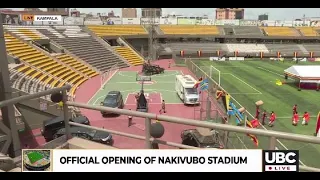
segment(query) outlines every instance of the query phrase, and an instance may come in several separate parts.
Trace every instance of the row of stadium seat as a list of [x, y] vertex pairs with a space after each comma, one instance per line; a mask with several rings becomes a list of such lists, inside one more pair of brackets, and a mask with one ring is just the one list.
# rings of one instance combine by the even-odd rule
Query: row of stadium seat
[[26, 40], [30, 40], [47, 39], [51, 38], [49, 35], [49, 37], [44, 33], [42, 32], [50, 32], [48, 33], [56, 38], [75, 37], [87, 37], [91, 36], [80, 27], [78, 26], [4, 26], [8, 31], [14, 33], [18, 36]]
[[61, 33], [59, 34], [62, 34], [67, 37], [89, 37], [90, 35], [79, 27], [80, 26], [54, 26], [54, 29], [57, 29], [55, 30]]
[[[22, 68], [26, 65], [23, 65], [18, 68], [12, 68], [9, 69], [10, 73], [10, 80], [12, 84], [12, 87], [19, 90], [32, 94], [34, 93], [43, 91], [51, 88], [50, 86], [46, 85], [42, 82], [39, 81], [39, 80], [26, 75], [25, 73], [21, 72], [19, 72], [19, 69], [20, 68]], [[49, 100], [50, 96], [46, 96], [45, 98]]]
[[[50, 89], [52, 88], [43, 84], [43, 83], [36, 79], [32, 78], [21, 72], [20, 72], [17, 70], [18, 68], [9, 68], [10, 78], [10, 80], [12, 88], [31, 94], [32, 94]], [[68, 94], [68, 99], [69, 101], [73, 101], [74, 97], [73, 94], [72, 96], [70, 91]], [[74, 111], [79, 112], [79, 108], [77, 107], [70, 106], [69, 108]], [[50, 101], [51, 101], [50, 95], [46, 95], [48, 96], [40, 97]], [[19, 68], [20, 68], [24, 66], [25, 65], [20, 65]]]
[[165, 34], [173, 34], [171, 35], [180, 34], [185, 34], [196, 35], [200, 34], [207, 35], [205, 34], [215, 35], [220, 34], [220, 32], [217, 26], [196, 25], [195, 25], [161, 25], [160, 27], [161, 31]]
[[34, 29], [26, 28], [24, 28], [14, 27], [7, 30], [12, 33], [13, 33], [22, 38], [26, 40], [35, 40], [44, 39], [48, 39], [47, 37], [43, 35], [39, 32]]
[[[235, 26], [231, 28], [235, 35], [244, 35], [259, 36], [263, 36], [262, 31], [265, 31], [266, 35], [271, 36], [301, 36], [298, 31], [300, 31], [302, 35], [307, 36], [319, 36], [315, 28], [311, 27], [299, 27], [295, 28], [291, 27], [269, 27], [239, 26]], [[226, 34], [221, 30], [220, 30], [218, 26], [196, 25], [160, 25], [160, 29], [164, 34], [173, 35], [179, 34], [202, 35], [219, 35]], [[118, 25], [114, 26], [96, 25], [91, 25], [87, 28], [100, 36], [111, 36], [132, 35], [136, 35], [147, 34], [143, 27], [139, 25]]]
[[107, 26], [89, 25], [88, 28], [90, 30], [96, 34], [98, 36], [114, 36], [131, 35], [144, 35], [148, 34], [146, 30], [140, 25], [117, 25]]
[[[29, 27], [24, 27], [17, 30], [23, 29], [26, 33], [27, 32], [29, 31], [41, 35], [37, 37], [29, 35], [27, 39], [19, 34], [17, 34], [17, 35], [26, 40], [34, 40], [41, 39], [40, 36], [43, 37], [49, 38], [53, 40], [56, 40], [57, 43], [68, 48], [72, 50], [73, 48], [68, 47], [65, 42], [69, 42], [68, 39], [64, 39], [60, 41], [56, 39], [63, 38], [78, 38], [87, 37], [91, 39], [90, 35], [79, 27], [80, 26], [49, 26], [44, 29], [42, 27], [38, 26], [30, 27], [29, 25], [30, 29], [26, 29]], [[120, 56], [121, 55], [124, 59], [129, 60], [128, 62], [133, 65], [139, 65], [143, 64], [143, 59], [129, 48], [119, 48], [117, 52]], [[129, 32], [130, 32], [134, 31], [138, 33], [142, 32], [146, 35], [146, 31], [141, 27], [143, 26], [132, 26]], [[13, 32], [15, 32], [17, 26], [6, 26], [7, 29]], [[111, 31], [119, 31], [116, 26], [112, 26], [111, 28], [105, 28], [105, 30], [112, 29], [114, 29]], [[72, 43], [73, 43], [78, 41], [73, 41], [76, 39], [72, 39]], [[97, 44], [93, 43], [92, 46], [96, 45]], [[99, 64], [103, 64], [105, 63], [101, 63], [99, 60]], [[88, 40], [86, 39], [78, 39], [81, 40]], [[90, 58], [91, 62], [94, 59]], [[81, 66], [80, 64], [76, 67]], [[125, 28], [121, 28], [119, 29], [123, 29]], [[79, 49], [79, 47], [76, 48]], [[95, 50], [97, 50], [96, 47]]]
[[[71, 91], [71, 95], [74, 95], [76, 88], [89, 78], [91, 75], [91, 77], [96, 74], [91, 72], [93, 71], [87, 67], [83, 64], [76, 64], [75, 68], [79, 68], [79, 72], [70, 66], [65, 66], [66, 64], [58, 62], [53, 58], [40, 51], [36, 49], [30, 45], [25, 43], [14, 37], [9, 34], [5, 34], [6, 48], [8, 53], [13, 56], [18, 58], [27, 65], [19, 68], [18, 71], [26, 75], [31, 77], [31, 79], [36, 79], [40, 82], [47, 86], [52, 87], [60, 87], [67, 83], [74, 85]], [[83, 76], [80, 72], [86, 75], [87, 76]], [[64, 58], [65, 56], [60, 57]]]
[[271, 36], [300, 36], [299, 32], [295, 29], [290, 27], [263, 27], [260, 29], [263, 29], [265, 31], [266, 35]]
[[68, 37], [63, 39], [57, 38], [51, 39], [55, 42], [73, 54], [92, 66], [96, 68], [102, 72], [104, 72], [108, 70], [113, 66], [117, 64], [120, 68], [128, 67], [129, 65], [118, 57], [116, 54], [102, 45], [102, 44], [92, 37]]
[[263, 34], [260, 28], [255, 26], [246, 26], [248, 27], [242, 26], [234, 26], [233, 28], [232, 26], [234, 34], [237, 35], [254, 36], [263, 36]]
[[136, 66], [138, 65], [142, 65], [144, 61], [142, 57], [133, 51], [131, 48], [127, 47], [117, 47], [116, 46], [115, 51], [125, 59], [132, 65]]
[[79, 61], [78, 61], [71, 56], [67, 54], [62, 54], [55, 56], [58, 59], [68, 65], [72, 67], [76, 70], [79, 71], [84, 74], [91, 78], [98, 75], [98, 73], [89, 67]]
[[296, 29], [300, 30], [301, 33], [305, 36], [319, 36], [319, 35], [316, 30], [315, 28], [309, 27], [297, 27]]
[[[80, 58], [87, 63], [97, 68], [101, 71], [106, 71], [115, 64], [118, 63], [120, 67], [128, 67], [128, 65], [121, 60], [115, 55], [110, 51], [104, 47], [99, 42], [95, 40], [86, 32], [79, 26], [13, 26], [9, 25], [4, 27], [9, 31], [14, 31], [18, 27], [21, 29], [30, 30], [39, 34], [51, 40], [69, 51]], [[27, 39], [23, 37], [19, 36], [21, 38], [25, 40], [30, 40], [30, 38]], [[33, 38], [32, 40], [38, 40]]]
[[[5, 26], [6, 29], [17, 34], [26, 39], [31, 39], [35, 40], [37, 39], [48, 38], [40, 32], [46, 30], [54, 34], [57, 38], [72, 37], [86, 37], [91, 36], [83, 30], [78, 26]], [[231, 28], [235, 35], [263, 36], [262, 29], [267, 36], [319, 36], [319, 33], [317, 32], [317, 28], [313, 27], [266, 27], [244, 26], [235, 26]], [[205, 35], [222, 35], [226, 33], [217, 26], [197, 25], [160, 25], [160, 29], [163, 34], [174, 35], [178, 34]], [[134, 35], [144, 35], [148, 34], [146, 30], [143, 26], [139, 25], [114, 25], [110, 26], [106, 25], [88, 25], [87, 28], [99, 36], [111, 36]], [[299, 30], [301, 33], [300, 35]]]

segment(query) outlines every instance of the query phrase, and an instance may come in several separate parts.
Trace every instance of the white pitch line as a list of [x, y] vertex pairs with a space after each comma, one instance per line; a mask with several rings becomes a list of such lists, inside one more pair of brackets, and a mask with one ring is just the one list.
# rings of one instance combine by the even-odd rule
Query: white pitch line
[[124, 105], [125, 104], [126, 104], [130, 94], [134, 94], [132, 93], [128, 93], [125, 99]]
[[[95, 92], [95, 93], [87, 102], [88, 105], [90, 101], [95, 98], [98, 93], [102, 90], [101, 87]], [[116, 70], [103, 84], [102, 87], [106, 86], [105, 85], [106, 83], [107, 85], [108, 81], [120, 70]]]
[[[138, 82], [115, 82], [113, 83], [108, 83], [111, 84], [138, 84]], [[175, 83], [176, 82], [172, 82], [158, 81], [153, 81], [156, 83], [171, 84]], [[148, 85], [145, 81], [145, 84], [143, 85]]]
[[[262, 67], [256, 67], [258, 68], [268, 72], [279, 76], [284, 77], [284, 75], [274, 72]], [[293, 80], [295, 79], [293, 79], [289, 77], [288, 76], [289, 79]]]
[[[144, 89], [145, 92], [160, 93], [161, 101], [162, 103], [162, 97], [161, 92], [166, 91], [164, 92], [175, 93], [177, 92], [175, 91], [163, 89]], [[124, 92], [129, 92], [135, 94], [134, 92], [140, 92], [141, 89], [129, 89], [131, 90], [127, 90], [119, 91], [123, 93]], [[100, 99], [105, 97], [105, 95], [103, 96], [101, 96], [96, 99], [93, 103], [93, 105], [96, 105], [97, 103]], [[94, 95], [93, 97], [95, 97]]]
[[[153, 77], [161, 78], [170, 76], [174, 76], [179, 74], [181, 73], [177, 70], [170, 70], [169, 71], [174, 73], [166, 74], [157, 74], [149, 76], [152, 78]], [[139, 73], [139, 71], [119, 71], [118, 75], [125, 77], [136, 78], [136, 76], [128, 75], [127, 76], [126, 72], [130, 72], [130, 73], [134, 72]]]
[[248, 86], [252, 89], [256, 91], [257, 93], [262, 94], [261, 92], [247, 83], [238, 77], [234, 75], [231, 73], [228, 74], [230, 75], [237, 79], [241, 82]]
[[[200, 68], [199, 67], [199, 66], [194, 63], [193, 63], [196, 67], [206, 75], [210, 78], [209, 79], [216, 83], [216, 81], [215, 81], [210, 77], [209, 76], [209, 75]], [[284, 149], [288, 150], [288, 149], [278, 138], [277, 141], [283, 148], [284, 146]], [[231, 99], [236, 102], [239, 106], [243, 107], [245, 107], [241, 105], [236, 99], [231, 96]], [[268, 131], [268, 129], [259, 122], [259, 125], [264, 129]], [[246, 111], [253, 119], [254, 117], [249, 111]], [[307, 166], [300, 160], [299, 159], [300, 164], [304, 166]], [[223, 89], [222, 86], [221, 88]]]
[[217, 66], [211, 65], [214, 67], [224, 67], [237, 68], [241, 68], [245, 67], [248, 68], [248, 66]]
[[[166, 105], [183, 105], [183, 103], [166, 103]], [[163, 103], [148, 103], [148, 105], [160, 105]], [[124, 104], [127, 105], [129, 105], [132, 106], [137, 104]]]
[[261, 95], [261, 93], [257, 93], [259, 92], [255, 93], [228, 93], [230, 94], [239, 95], [243, 94], [244, 95]]
[[[291, 119], [293, 117], [275, 117], [278, 119]], [[310, 116], [310, 118], [314, 118], [318, 116]]]

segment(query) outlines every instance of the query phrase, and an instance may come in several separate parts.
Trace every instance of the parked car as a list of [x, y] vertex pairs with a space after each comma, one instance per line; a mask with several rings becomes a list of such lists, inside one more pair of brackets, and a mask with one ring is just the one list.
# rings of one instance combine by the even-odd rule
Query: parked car
[[[56, 132], [60, 129], [65, 127], [64, 118], [63, 116], [59, 116], [45, 121], [43, 122], [43, 126], [41, 130], [41, 133], [44, 137], [47, 142], [53, 140], [53, 137]], [[69, 119], [69, 121], [86, 125], [90, 125], [90, 121], [89, 120], [86, 116], [79, 116], [72, 119]]]
[[[123, 96], [122, 95], [120, 91], [110, 91], [105, 98], [103, 102], [100, 103], [101, 106], [114, 108], [118, 108], [122, 109], [124, 106]], [[101, 111], [101, 113], [103, 117], [110, 114], [114, 114], [113, 113], [104, 111]]]
[[214, 130], [211, 130], [207, 128], [198, 128], [194, 129], [183, 130], [181, 134], [182, 144], [186, 145], [191, 146], [202, 148], [213, 148], [222, 149], [225, 147], [224, 146], [221, 140], [218, 132]]
[[[114, 140], [113, 142], [112, 136], [111, 134], [107, 132], [94, 130], [83, 127], [78, 127], [72, 126], [74, 127], [70, 127], [71, 136], [73, 137], [77, 137], [100, 143], [108, 145], [113, 145]], [[61, 128], [54, 136], [54, 138], [57, 138], [61, 136], [65, 135], [65, 128]]]

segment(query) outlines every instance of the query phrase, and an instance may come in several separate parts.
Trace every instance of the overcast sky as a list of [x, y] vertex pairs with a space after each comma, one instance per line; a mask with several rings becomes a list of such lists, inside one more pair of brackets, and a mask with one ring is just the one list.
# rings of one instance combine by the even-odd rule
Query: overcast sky
[[[245, 8], [245, 19], [257, 19], [259, 14], [269, 13], [269, 20], [291, 20], [301, 18], [305, 15], [307, 17], [320, 17], [320, 8]], [[173, 13], [177, 15], [194, 16], [198, 16], [207, 15], [210, 17], [214, 18], [215, 14], [215, 8], [163, 8], [163, 14], [171, 14]], [[100, 13], [105, 13], [109, 12], [113, 10], [116, 15], [121, 15], [121, 8], [75, 8], [81, 12], [88, 13], [92, 12], [93, 14]], [[16, 10], [23, 10], [23, 8], [9, 8]], [[136, 8], [138, 9], [138, 15], [142, 14], [140, 8]], [[47, 8], [39, 8], [44, 10]]]

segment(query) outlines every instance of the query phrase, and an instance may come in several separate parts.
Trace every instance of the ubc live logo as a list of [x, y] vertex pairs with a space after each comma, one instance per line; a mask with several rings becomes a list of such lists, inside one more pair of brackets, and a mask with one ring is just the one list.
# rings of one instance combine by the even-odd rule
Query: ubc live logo
[[269, 171], [291, 171], [298, 172], [299, 170], [299, 151], [297, 150], [263, 150], [263, 170], [264, 172]]

